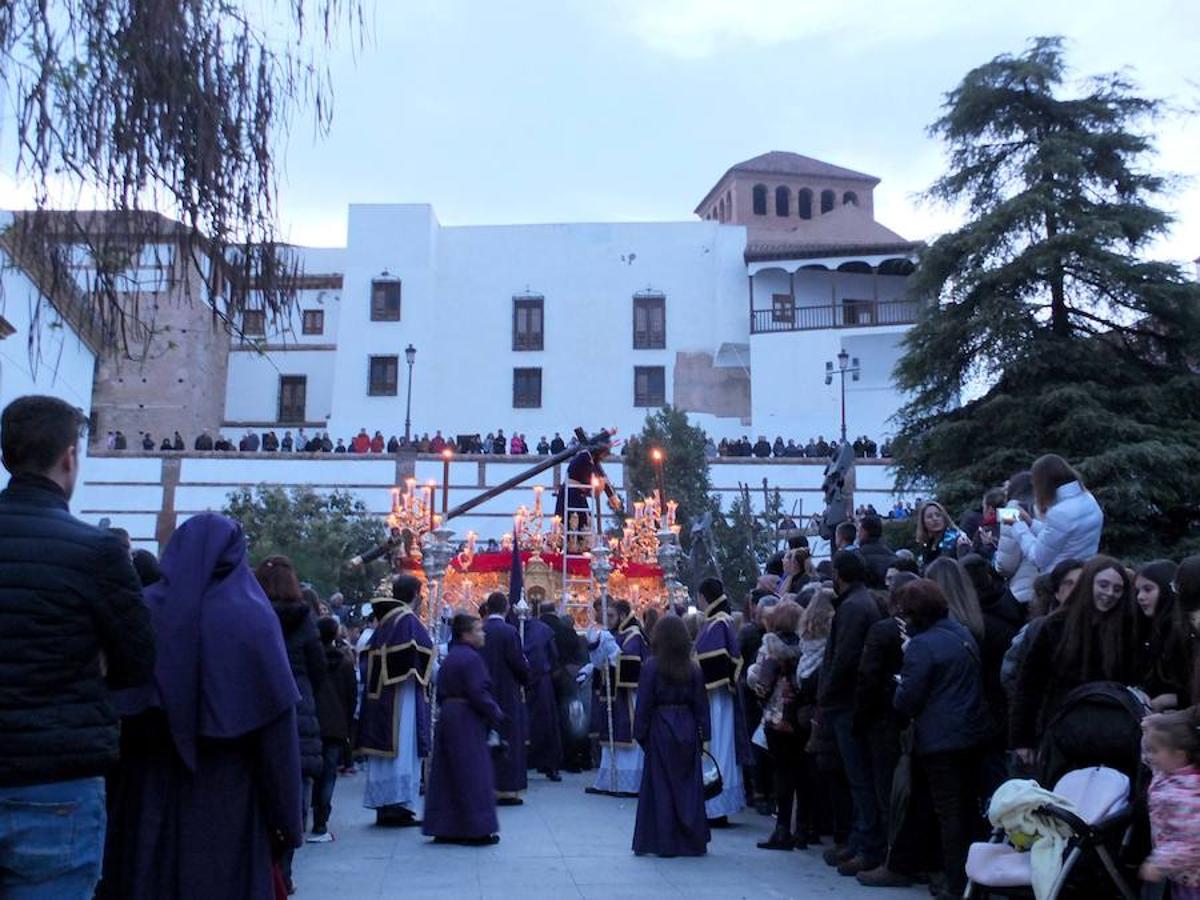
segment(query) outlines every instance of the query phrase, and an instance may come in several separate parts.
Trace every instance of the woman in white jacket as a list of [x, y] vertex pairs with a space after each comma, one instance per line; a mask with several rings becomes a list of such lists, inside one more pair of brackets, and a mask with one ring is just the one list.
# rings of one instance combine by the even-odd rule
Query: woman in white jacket
[[1034, 509], [1032, 475], [1027, 469], [1011, 475], [1005, 486], [1006, 500], [1004, 511], [998, 511], [999, 537], [993, 561], [994, 568], [1007, 580], [1009, 589], [1015, 598], [1024, 605], [1032, 602], [1035, 596], [1034, 583], [1039, 574], [1038, 568], [1022, 553], [1020, 542], [1013, 530], [1021, 511], [1030, 512]]
[[1013, 533], [1019, 542], [1023, 557], [1032, 562], [1041, 573], [1049, 571], [1061, 560], [1075, 558], [1088, 560], [1098, 552], [1104, 516], [1102, 510], [1092, 494], [1086, 490], [1079, 474], [1060, 455], [1048, 454], [1037, 459], [1031, 469], [1035, 502], [1040, 519], [1032, 520], [1025, 512], [1013, 526]]

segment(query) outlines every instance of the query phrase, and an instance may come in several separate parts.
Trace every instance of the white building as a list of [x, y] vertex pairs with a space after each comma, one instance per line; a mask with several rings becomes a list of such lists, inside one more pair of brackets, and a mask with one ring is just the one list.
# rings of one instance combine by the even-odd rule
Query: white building
[[411, 417], [413, 434], [525, 433], [529, 443], [575, 427], [617, 427], [623, 435], [638, 431], [647, 412], [669, 402], [686, 410], [715, 437], [775, 435], [802, 440], [839, 431], [840, 383], [824, 384], [826, 368], [843, 348], [858, 365], [862, 376], [847, 383], [847, 432], [882, 438], [901, 402], [890, 381], [900, 339], [915, 316], [915, 305], [901, 298], [917, 247], [873, 220], [873, 191], [878, 179], [791, 153], [773, 152], [732, 167], [696, 208], [701, 221], [669, 223], [596, 223], [471, 227], [443, 227], [428, 204], [351, 205], [345, 249], [304, 251], [308, 281], [292, 322], [270, 322], [251, 309], [230, 348], [224, 424], [230, 431], [305, 426], [348, 439], [360, 429], [403, 435], [407, 405], [406, 347], [413, 346]]
[[52, 278], [48, 270], [49, 261], [37, 256], [11, 232], [12, 214], [4, 213], [0, 215], [0, 400], [0, 410], [16, 397], [31, 394], [47, 394], [60, 397], [87, 413], [91, 411], [95, 367], [99, 345], [93, 338], [96, 326], [83, 319], [89, 308], [76, 293]]

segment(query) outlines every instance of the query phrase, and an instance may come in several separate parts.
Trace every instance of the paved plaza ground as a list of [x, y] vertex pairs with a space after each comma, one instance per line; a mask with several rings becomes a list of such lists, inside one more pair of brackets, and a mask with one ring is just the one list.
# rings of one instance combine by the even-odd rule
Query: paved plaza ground
[[606, 899], [671, 897], [706, 898], [872, 898], [876, 900], [917, 900], [928, 896], [927, 889], [866, 889], [823, 864], [820, 848], [789, 853], [758, 850], [754, 843], [768, 836], [772, 821], [749, 810], [734, 819], [736, 827], [715, 832], [707, 857], [687, 859], [635, 858], [630, 849], [637, 800], [585, 795], [591, 775], [565, 775], [560, 785], [532, 775], [524, 806], [499, 809], [502, 841], [494, 847], [478, 848], [433, 845], [415, 829], [380, 829], [372, 827], [373, 813], [362, 808], [363, 774], [339, 780], [331, 826], [338, 840], [328, 844], [308, 844], [296, 854], [294, 875], [299, 897], [344, 900], [387, 898], [601, 898]]

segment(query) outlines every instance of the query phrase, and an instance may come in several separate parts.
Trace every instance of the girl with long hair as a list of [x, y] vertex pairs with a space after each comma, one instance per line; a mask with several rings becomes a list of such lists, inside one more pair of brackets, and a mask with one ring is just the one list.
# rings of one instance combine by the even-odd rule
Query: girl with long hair
[[701, 751], [704, 742], [711, 738], [708, 699], [703, 676], [692, 656], [692, 640], [681, 617], [668, 614], [656, 624], [653, 641], [654, 656], [646, 660], [639, 679], [633, 735], [645, 752], [632, 847], [635, 854], [653, 853], [663, 857], [705, 855], [710, 834], [705, 812]]
[[1092, 494], [1088, 492], [1079, 473], [1057, 454], [1046, 454], [1036, 460], [1031, 469], [1034, 500], [1039, 518], [1035, 519], [1023, 510], [1011, 530], [1019, 542], [1022, 554], [1042, 572], [1047, 572], [1063, 559], [1078, 558], [1086, 559], [1097, 553], [1104, 519], [1102, 510]]
[[1191, 654], [1187, 644], [1188, 630], [1180, 611], [1173, 584], [1179, 566], [1169, 560], [1156, 560], [1141, 566], [1135, 573], [1134, 586], [1138, 611], [1135, 615], [1137, 639], [1137, 685], [1149, 696], [1151, 708], [1156, 712], [1183, 707], [1190, 692]]
[[1070, 691], [1078, 686], [1095, 681], [1114, 681], [1129, 685], [1136, 680], [1136, 659], [1133, 626], [1133, 581], [1122, 564], [1109, 556], [1097, 555], [1085, 564], [1074, 592], [1060, 611], [1048, 617], [1036, 636], [1018, 675], [1010, 722], [1010, 743], [1024, 762], [1031, 762], [1047, 722]]

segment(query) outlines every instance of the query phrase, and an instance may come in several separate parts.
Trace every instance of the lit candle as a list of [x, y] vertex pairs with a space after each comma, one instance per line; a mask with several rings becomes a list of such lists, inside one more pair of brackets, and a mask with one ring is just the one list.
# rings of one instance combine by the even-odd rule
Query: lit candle
[[656, 481], [660, 508], [665, 502], [665, 480], [663, 470], [663, 462], [664, 456], [663, 451], [659, 448], [654, 448], [651, 453], [652, 458], [656, 474]]
[[681, 526], [677, 524], [670, 524], [670, 531], [677, 539], [681, 530]]
[[678, 504], [676, 501], [672, 500], [667, 503], [668, 518], [668, 522], [673, 525], [675, 521]]
[[603, 531], [601, 505], [600, 497], [601, 491], [601, 481], [599, 477], [593, 475], [592, 480], [592, 486], [594, 497], [594, 501], [596, 520], [596, 529], [597, 533], [602, 535]]
[[450, 463], [453, 456], [453, 452], [449, 447], [442, 450], [443, 466], [442, 503], [442, 512], [444, 516], [448, 509], [448, 493], [450, 470]]

